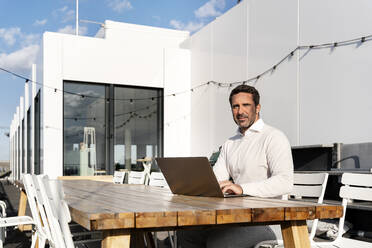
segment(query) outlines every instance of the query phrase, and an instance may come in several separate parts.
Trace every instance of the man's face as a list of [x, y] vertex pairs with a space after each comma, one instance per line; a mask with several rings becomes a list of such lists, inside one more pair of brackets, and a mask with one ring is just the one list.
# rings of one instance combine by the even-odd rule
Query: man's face
[[239, 127], [241, 133], [244, 133], [255, 121], [259, 119], [260, 104], [259, 103], [256, 107], [255, 105], [252, 94], [242, 92], [237, 94], [232, 97], [232, 104], [231, 104], [233, 116], [234, 120]]

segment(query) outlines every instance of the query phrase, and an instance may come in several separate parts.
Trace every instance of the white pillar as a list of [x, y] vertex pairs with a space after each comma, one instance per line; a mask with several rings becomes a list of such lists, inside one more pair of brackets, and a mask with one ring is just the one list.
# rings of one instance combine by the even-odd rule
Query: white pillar
[[19, 131], [17, 131], [21, 129], [19, 128], [20, 118], [20, 107], [18, 106], [16, 110], [16, 176], [15, 174], [16, 178], [14, 179], [18, 180], [19, 179], [20, 163], [20, 158], [19, 160], [20, 155], [19, 136]]
[[23, 131], [22, 122], [24, 118], [24, 98], [22, 95], [20, 98], [20, 105], [19, 124], [20, 130], [19, 134], [20, 150], [20, 154], [19, 158], [20, 162], [19, 164], [20, 164], [19, 178], [18, 179], [20, 180], [24, 172], [23, 153], [24, 155], [23, 146], [23, 142], [22, 137], [24, 137], [23, 135]]
[[125, 168], [129, 170], [131, 170], [131, 130], [129, 128], [125, 128], [124, 139], [126, 140], [124, 141], [125, 147]]
[[78, 0], [76, 0], [76, 35], [79, 35], [79, 24], [78, 11], [78, 7], [79, 3]]
[[33, 64], [32, 67], [32, 74], [31, 93], [31, 128], [32, 126], [31, 133], [31, 172], [29, 173], [34, 174], [35, 172], [35, 146], [34, 148], [35, 142], [35, 99], [34, 101], [36, 94], [36, 83], [35, 83], [37, 79], [36, 74], [36, 64]]
[[31, 173], [26, 169], [29, 167], [28, 162], [28, 145], [27, 147], [28, 141], [28, 118], [27, 114], [29, 106], [29, 84], [31, 82], [28, 82], [27, 84], [26, 82], [24, 89], [25, 93], [24, 98], [24, 135], [24, 148], [25, 146], [23, 157], [23, 161], [25, 162], [24, 167], [25, 168], [24, 173]]

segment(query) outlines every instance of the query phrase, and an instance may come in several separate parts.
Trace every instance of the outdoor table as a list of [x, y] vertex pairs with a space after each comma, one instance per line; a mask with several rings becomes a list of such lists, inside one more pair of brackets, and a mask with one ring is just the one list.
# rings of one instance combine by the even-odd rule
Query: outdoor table
[[[299, 247], [303, 248], [310, 247], [306, 222], [309, 219], [339, 218], [342, 214], [342, 205], [328, 205], [297, 201], [290, 201], [252, 197], [245, 197], [223, 198], [174, 195], [167, 189], [141, 185], [115, 184], [106, 182], [82, 180], [65, 180], [63, 184], [67, 202], [70, 209], [72, 220], [90, 230], [103, 230], [103, 236], [102, 247], [130, 247], [131, 235], [159, 230], [174, 230], [200, 226], [235, 225], [257, 225], [280, 224], [282, 231], [285, 247]], [[135, 242], [142, 240], [138, 238]]]

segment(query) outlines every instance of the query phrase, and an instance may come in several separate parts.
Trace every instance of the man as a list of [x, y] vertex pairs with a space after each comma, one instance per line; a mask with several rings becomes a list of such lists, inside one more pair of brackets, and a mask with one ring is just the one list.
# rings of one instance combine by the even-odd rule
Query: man
[[[293, 164], [290, 145], [285, 135], [280, 131], [264, 123], [260, 116], [261, 106], [259, 102], [260, 98], [258, 91], [253, 87], [246, 85], [239, 85], [231, 91], [229, 99], [234, 120], [238, 126], [238, 130], [236, 135], [228, 139], [223, 145], [218, 159], [213, 169], [223, 192], [261, 197], [279, 197], [290, 192], [293, 186]], [[185, 231], [179, 232], [180, 243], [182, 248], [204, 247], [254, 247], [259, 241], [276, 239], [276, 236], [269, 226], [246, 226], [248, 227], [217, 228], [213, 228]], [[278, 234], [278, 227], [276, 231]]]

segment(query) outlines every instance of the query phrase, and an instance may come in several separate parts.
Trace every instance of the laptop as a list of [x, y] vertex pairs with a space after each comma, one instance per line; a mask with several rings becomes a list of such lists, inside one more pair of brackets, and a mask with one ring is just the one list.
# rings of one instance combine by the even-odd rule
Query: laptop
[[224, 194], [221, 189], [207, 158], [205, 157], [172, 157], [170, 158], [157, 158], [155, 159], [167, 182], [173, 194], [187, 195], [192, 196], [224, 197], [230, 197], [245, 196], [247, 195]]

